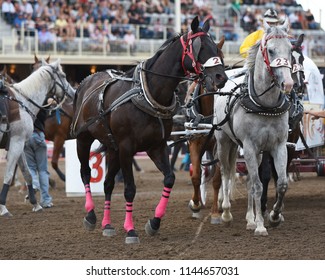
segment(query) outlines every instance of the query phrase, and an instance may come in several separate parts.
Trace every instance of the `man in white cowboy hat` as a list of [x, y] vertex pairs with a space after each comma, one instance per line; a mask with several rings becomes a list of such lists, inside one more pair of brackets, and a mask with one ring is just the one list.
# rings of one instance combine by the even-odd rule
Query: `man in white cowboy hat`
[[[248, 53], [248, 51], [252, 46], [256, 44], [257, 41], [261, 40], [264, 34], [264, 29], [262, 28], [250, 34], [246, 37], [241, 45], [239, 50], [241, 55], [246, 58]], [[269, 9], [263, 14], [263, 19], [271, 26], [277, 25], [279, 22], [278, 13], [273, 9]]]

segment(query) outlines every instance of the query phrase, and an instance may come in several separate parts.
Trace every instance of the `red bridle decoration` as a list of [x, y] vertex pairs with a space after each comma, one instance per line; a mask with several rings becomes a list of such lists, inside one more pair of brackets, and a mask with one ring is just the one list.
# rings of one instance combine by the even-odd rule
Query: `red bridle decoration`
[[188, 76], [192, 73], [186, 69], [184, 65], [184, 61], [186, 56], [190, 56], [189, 57], [192, 61], [192, 65], [196, 74], [199, 75], [203, 72], [202, 71], [201, 64], [195, 60], [193, 52], [193, 44], [192, 46], [193, 40], [191, 40], [197, 37], [207, 35], [205, 32], [200, 32], [192, 34], [191, 30], [189, 33], [188, 31], [186, 42], [184, 40], [184, 36], [181, 37], [180, 40], [182, 44], [183, 48], [182, 61], [182, 66], [185, 73]]
[[[267, 51], [266, 45], [269, 40], [275, 38], [281, 39], [282, 38], [288, 38], [288, 36], [279, 35], [271, 36], [267, 37], [265, 34], [261, 42], [260, 47], [265, 64], [266, 64], [267, 70], [273, 78], [275, 78], [274, 74], [272, 70], [271, 63], [270, 63]], [[291, 67], [290, 63], [287, 67], [291, 68]]]

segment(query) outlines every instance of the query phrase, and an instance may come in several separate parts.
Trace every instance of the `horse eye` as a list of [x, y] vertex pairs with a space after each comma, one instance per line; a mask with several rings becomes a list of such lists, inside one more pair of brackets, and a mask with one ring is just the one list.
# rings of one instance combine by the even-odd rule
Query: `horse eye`
[[268, 49], [268, 51], [270, 55], [274, 55], [274, 51], [272, 49]]

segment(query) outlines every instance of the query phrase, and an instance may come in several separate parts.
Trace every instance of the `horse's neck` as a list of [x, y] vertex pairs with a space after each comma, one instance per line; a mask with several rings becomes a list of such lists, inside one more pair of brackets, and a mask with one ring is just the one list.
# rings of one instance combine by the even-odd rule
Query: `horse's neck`
[[261, 105], [265, 107], [272, 107], [279, 103], [279, 97], [281, 93], [279, 88], [273, 84], [273, 79], [271, 75], [267, 70], [267, 69], [263, 60], [260, 64], [261, 65], [256, 65], [254, 70], [249, 74], [253, 75], [253, 87], [255, 90], [255, 92], [260, 104]]
[[14, 87], [18, 93], [17, 98], [20, 98], [24, 103], [24, 104], [32, 113], [37, 114], [39, 110], [39, 108], [30, 102], [24, 102], [24, 100], [29, 99], [40, 106], [42, 106], [44, 102], [45, 98], [47, 94], [50, 90], [51, 82], [51, 76], [42, 74], [35, 72], [28, 77], [22, 81], [14, 85]]
[[180, 81], [181, 80], [173, 77], [184, 77], [184, 72], [181, 65], [181, 54], [175, 58], [175, 53], [167, 53], [171, 51], [166, 50], [164, 54], [162, 54], [152, 66], [150, 71], [158, 74], [146, 73], [148, 90], [149, 88], [150, 93], [155, 100], [162, 105], [168, 106], [173, 98], [174, 92]]

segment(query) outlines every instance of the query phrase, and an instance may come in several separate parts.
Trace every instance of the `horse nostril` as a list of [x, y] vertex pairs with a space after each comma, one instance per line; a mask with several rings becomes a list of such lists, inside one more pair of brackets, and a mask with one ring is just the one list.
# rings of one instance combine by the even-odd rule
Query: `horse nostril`
[[216, 74], [216, 79], [220, 81], [223, 81], [225, 79], [223, 75], [219, 74]]

